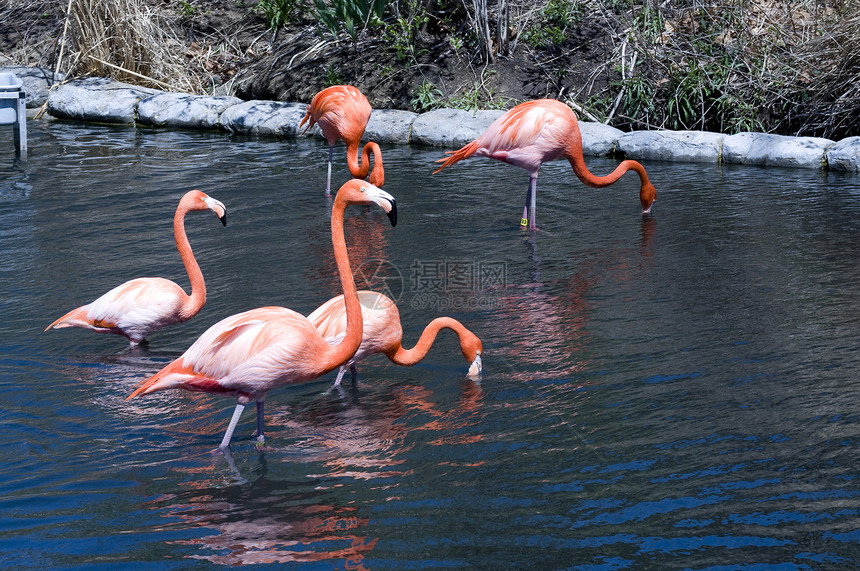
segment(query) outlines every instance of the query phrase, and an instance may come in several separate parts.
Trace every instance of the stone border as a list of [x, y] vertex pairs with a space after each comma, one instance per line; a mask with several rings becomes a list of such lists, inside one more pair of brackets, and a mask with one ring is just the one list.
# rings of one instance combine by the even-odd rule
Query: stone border
[[[299, 125], [305, 113], [306, 104], [271, 101], [244, 101], [235, 97], [205, 96], [165, 92], [131, 85], [104, 78], [82, 78], [48, 87], [63, 80], [49, 70], [31, 67], [0, 67], [0, 72], [12, 72], [24, 81], [28, 108], [38, 108], [47, 102], [47, 110], [51, 117], [101, 123], [137, 124], [147, 126], [198, 129], [218, 129], [237, 134], [287, 138], [304, 136]], [[734, 135], [697, 131], [637, 131], [626, 133], [607, 125], [580, 121], [584, 154], [594, 156], [620, 155], [632, 159], [831, 169], [839, 171], [860, 172], [860, 136], [847, 138], [837, 142], [825, 138], [784, 136], [761, 133], [742, 133]], [[365, 132], [365, 139], [389, 144], [412, 144], [457, 148], [477, 138], [503, 111], [479, 111], [475, 113], [451, 109], [439, 109], [422, 114], [396, 110], [374, 110]], [[323, 137], [316, 126], [308, 136]]]

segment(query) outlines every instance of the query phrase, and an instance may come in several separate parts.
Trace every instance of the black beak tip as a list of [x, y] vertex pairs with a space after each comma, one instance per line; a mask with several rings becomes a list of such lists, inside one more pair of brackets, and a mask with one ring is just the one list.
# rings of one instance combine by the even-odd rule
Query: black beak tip
[[391, 204], [392, 208], [387, 214], [392, 226], [396, 228], [397, 222], [397, 213], [396, 202], [392, 200]]
[[227, 220], [226, 213], [221, 217], [219, 218], [222, 223], [222, 225], [226, 227], [227, 223]]

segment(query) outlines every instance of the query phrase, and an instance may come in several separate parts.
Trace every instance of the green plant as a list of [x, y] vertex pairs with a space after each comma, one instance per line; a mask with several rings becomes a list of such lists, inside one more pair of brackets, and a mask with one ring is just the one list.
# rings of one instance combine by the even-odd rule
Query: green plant
[[411, 101], [411, 105], [416, 112], [422, 112], [427, 111], [441, 107], [441, 101], [444, 96], [434, 83], [424, 79], [421, 86], [418, 89], [415, 95]]
[[622, 108], [627, 116], [647, 125], [652, 121], [656, 111], [654, 97], [654, 91], [650, 83], [646, 77], [640, 73], [636, 73], [630, 77], [624, 82], [613, 83], [613, 85], [624, 89], [624, 96], [622, 102]]
[[340, 85], [344, 83], [343, 77], [341, 76], [336, 68], [326, 67], [324, 70], [325, 77], [324, 79], [327, 86]]
[[179, 4], [178, 10], [180, 17], [185, 18], [191, 17], [195, 15], [200, 8], [195, 4], [186, 0], [182, 0]]
[[423, 10], [408, 18], [402, 17], [397, 17], [393, 24], [386, 25], [383, 32], [383, 38], [391, 46], [394, 51], [398, 61], [404, 61], [417, 62], [417, 53], [415, 40], [419, 29], [422, 25], [428, 21], [429, 17]]
[[514, 101], [510, 98], [496, 97], [494, 88], [488, 88], [486, 85], [487, 76], [491, 75], [496, 72], [486, 72], [482, 80], [471, 87], [464, 90], [448, 98], [446, 106], [471, 111], [476, 111], [480, 109], [504, 109], [510, 107]]
[[299, 0], [261, 0], [255, 9], [262, 14], [268, 25], [271, 30], [276, 31], [283, 26], [295, 15], [300, 2]]
[[530, 45], [537, 47], [547, 44], [562, 44], [567, 38], [569, 28], [582, 22], [585, 14], [584, 5], [577, 0], [551, 0], [542, 8], [536, 22], [529, 26], [523, 33], [523, 40]]
[[335, 37], [342, 28], [354, 39], [357, 34], [356, 25], [369, 22], [372, 17], [382, 19], [387, 2], [386, 0], [329, 0], [330, 5], [324, 0], [314, 0], [315, 7], [320, 21]]

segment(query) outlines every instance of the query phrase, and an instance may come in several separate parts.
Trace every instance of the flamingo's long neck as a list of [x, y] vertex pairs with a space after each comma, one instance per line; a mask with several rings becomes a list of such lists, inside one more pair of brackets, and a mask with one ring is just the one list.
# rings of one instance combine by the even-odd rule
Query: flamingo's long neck
[[378, 187], [382, 187], [384, 184], [384, 171], [381, 154], [381, 149], [377, 143], [371, 141], [364, 146], [362, 156], [362, 163], [369, 168], [369, 157], [368, 148], [373, 154], [373, 168], [370, 172], [369, 179], [368, 179], [370, 183]]
[[360, 143], [360, 139], [356, 139], [351, 141], [347, 141], [347, 158], [348, 168], [351, 174], [355, 178], [363, 179], [366, 178], [369, 171], [369, 159], [366, 145], [363, 150], [361, 164], [359, 164], [358, 154], [358, 150]]
[[[377, 143], [372, 141], [365, 144], [362, 150], [361, 163], [358, 162], [358, 149], [359, 143], [348, 143], [347, 148], [347, 155], [348, 167], [352, 176], [356, 178], [363, 179], [367, 177], [370, 171], [369, 182], [378, 187], [384, 186], [384, 171], [381, 154], [381, 149]], [[370, 169], [370, 153], [373, 153], [373, 167], [372, 172]]]
[[644, 167], [638, 162], [631, 160], [626, 160], [621, 162], [612, 173], [604, 176], [597, 176], [591, 173], [587, 168], [584, 161], [582, 150], [581, 139], [576, 139], [567, 150], [564, 155], [570, 163], [577, 177], [586, 185], [596, 188], [604, 188], [614, 183], [619, 179], [629, 170], [635, 171], [638, 175], [643, 186], [649, 181]]
[[180, 314], [182, 321], [189, 319], [198, 313], [205, 304], [206, 298], [205, 284], [202, 272], [197, 262], [186, 234], [184, 224], [185, 216], [189, 210], [185, 205], [180, 205], [174, 216], [174, 233], [176, 245], [189, 277], [191, 288], [191, 295], [184, 298]]
[[439, 317], [430, 322], [425, 328], [414, 347], [410, 349], [406, 349], [400, 344], [395, 351], [387, 354], [390, 360], [396, 364], [403, 366], [411, 366], [421, 361], [427, 354], [435, 341], [436, 336], [444, 327], [453, 330], [461, 340], [461, 350], [463, 336], [466, 329], [459, 321], [449, 317]]
[[324, 355], [319, 365], [327, 372], [337, 368], [352, 357], [360, 346], [363, 334], [363, 322], [360, 302], [349, 262], [343, 228], [344, 213], [347, 201], [341, 198], [336, 198], [332, 209], [331, 230], [335, 261], [341, 281], [346, 309], [346, 332], [344, 338], [338, 345], [331, 347], [331, 351]]

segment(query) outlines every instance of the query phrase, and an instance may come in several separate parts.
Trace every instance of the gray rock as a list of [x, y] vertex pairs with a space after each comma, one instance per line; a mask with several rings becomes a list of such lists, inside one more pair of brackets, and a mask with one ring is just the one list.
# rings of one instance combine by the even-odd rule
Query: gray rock
[[228, 107], [242, 103], [241, 99], [233, 97], [198, 96], [180, 93], [161, 93], [140, 101], [137, 110], [138, 122], [145, 125], [187, 128], [212, 129], [220, 127], [219, 119], [221, 115]]
[[809, 168], [823, 168], [826, 164], [825, 154], [828, 147], [834, 144], [832, 140], [812, 137], [796, 137], [776, 135], [761, 133], [741, 133], [736, 135], [726, 136], [723, 142], [723, 160], [728, 163], [733, 163], [750, 165], [796, 167]]
[[656, 160], [717, 163], [720, 159], [721, 145], [725, 135], [717, 133], [702, 131], [636, 131], [624, 134], [618, 139], [617, 150], [623, 152], [627, 158], [638, 160]]
[[57, 117], [87, 121], [109, 123], [135, 123], [137, 105], [140, 100], [162, 92], [158, 90], [134, 86], [105, 78], [86, 78], [68, 82], [53, 89], [48, 98], [47, 112]]
[[413, 124], [419, 115], [410, 111], [394, 110], [374, 109], [369, 120], [363, 139], [380, 143], [409, 144]]
[[26, 104], [28, 108], [36, 108], [40, 107], [44, 104], [48, 97], [50, 87], [63, 81], [65, 75], [61, 73], [56, 74], [51, 70], [46, 68], [26, 66], [0, 66], [0, 73], [12, 73], [18, 77], [22, 82], [25, 95]]
[[579, 121], [578, 124], [581, 134], [584, 155], [601, 156], [609, 155], [615, 151], [618, 139], [623, 135], [622, 131], [614, 127], [602, 123]]
[[482, 134], [492, 122], [505, 112], [501, 110], [488, 110], [473, 112], [451, 109], [439, 109], [419, 115], [412, 124], [412, 131], [411, 142], [431, 146], [460, 147], [472, 141]]
[[220, 123], [223, 128], [234, 133], [260, 135], [269, 135], [281, 137], [295, 137], [299, 135], [299, 125], [306, 112], [307, 105], [302, 103], [288, 103], [259, 100], [252, 100], [228, 107], [221, 115]]
[[860, 172], [860, 136], [854, 136], [842, 140], [828, 148], [826, 155], [829, 168], [841, 171]]

